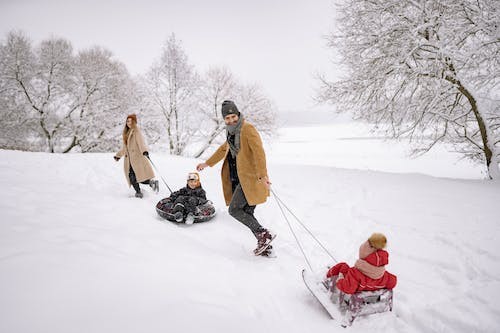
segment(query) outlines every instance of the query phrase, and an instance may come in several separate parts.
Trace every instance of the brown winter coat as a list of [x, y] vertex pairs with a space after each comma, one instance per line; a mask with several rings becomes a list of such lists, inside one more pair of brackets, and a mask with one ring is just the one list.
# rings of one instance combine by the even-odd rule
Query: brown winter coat
[[115, 156], [120, 158], [125, 154], [124, 165], [125, 176], [130, 187], [131, 185], [129, 175], [129, 167], [131, 164], [136, 176], [137, 182], [145, 181], [154, 178], [154, 172], [147, 158], [142, 153], [148, 150], [144, 142], [143, 136], [137, 125], [129, 131], [129, 132], [126, 146], [123, 142], [121, 150]]
[[[237, 165], [237, 171], [241, 186], [248, 204], [253, 205], [264, 203], [269, 195], [269, 191], [266, 187], [264, 181], [260, 181], [263, 177], [267, 176], [266, 159], [265, 154], [260, 136], [255, 127], [244, 120], [240, 134], [240, 149], [236, 159]], [[214, 153], [206, 162], [209, 166], [213, 166], [224, 158], [221, 174], [224, 196], [227, 205], [230, 204], [232, 197], [232, 189], [230, 177], [229, 165], [226, 157], [229, 151], [229, 146], [226, 140]]]

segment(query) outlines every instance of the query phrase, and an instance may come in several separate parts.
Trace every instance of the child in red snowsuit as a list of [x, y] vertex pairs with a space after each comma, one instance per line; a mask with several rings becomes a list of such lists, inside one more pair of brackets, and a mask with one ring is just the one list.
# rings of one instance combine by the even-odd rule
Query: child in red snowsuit
[[359, 258], [353, 267], [349, 267], [345, 262], [339, 263], [327, 271], [327, 278], [331, 278], [333, 282], [339, 290], [347, 294], [352, 294], [362, 291], [371, 291], [381, 289], [392, 289], [396, 286], [397, 280], [396, 276], [386, 271], [384, 266], [388, 264], [389, 253], [382, 248], [385, 248], [387, 241], [385, 235], [378, 233], [374, 233], [369, 239], [360, 246], [359, 253]]

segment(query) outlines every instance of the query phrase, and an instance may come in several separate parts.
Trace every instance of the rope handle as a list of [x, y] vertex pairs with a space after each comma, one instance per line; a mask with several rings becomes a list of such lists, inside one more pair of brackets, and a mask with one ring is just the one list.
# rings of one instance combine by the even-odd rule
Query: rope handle
[[299, 240], [292, 228], [290, 223], [282, 207], [282, 206], [292, 215], [302, 228], [308, 232], [308, 233], [332, 260], [336, 263], [339, 262], [335, 258], [309, 229], [304, 224], [292, 211], [278, 196], [274, 190], [270, 189], [271, 192], [275, 198], [276, 201], [296, 241], [309, 267], [313, 270], [309, 260]]
[[162, 180], [163, 182], [166, 186], [172, 195], [173, 192], [166, 182], [156, 166], [151, 159], [149, 155], [147, 155], [147, 157], [151, 163]]

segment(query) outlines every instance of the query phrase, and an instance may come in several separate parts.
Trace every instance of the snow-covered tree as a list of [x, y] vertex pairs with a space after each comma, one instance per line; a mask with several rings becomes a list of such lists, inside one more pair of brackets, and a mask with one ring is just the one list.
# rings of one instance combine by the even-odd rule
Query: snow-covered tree
[[0, 45], [0, 122], [2, 130], [0, 132], [0, 147], [10, 149], [29, 150], [32, 145], [36, 144], [36, 136], [32, 132], [39, 126], [33, 117], [32, 110], [26, 100], [17, 81], [29, 81], [33, 74], [33, 68], [35, 61], [31, 43], [27, 37], [20, 32], [12, 32], [7, 37]]
[[189, 64], [187, 55], [183, 49], [180, 41], [176, 39], [175, 34], [172, 34], [167, 41], [163, 49], [160, 60], [153, 65], [147, 76], [147, 83], [149, 88], [152, 104], [155, 108], [157, 112], [163, 116], [163, 123], [167, 133], [169, 144], [169, 153], [176, 155], [181, 155], [193, 136], [199, 123], [195, 117], [196, 107], [194, 96], [198, 83], [198, 79], [192, 65]]
[[131, 110], [132, 97], [134, 96], [135, 86], [124, 65], [120, 62], [113, 59], [111, 51], [98, 47], [93, 48], [79, 52], [75, 60], [74, 73], [74, 84], [72, 88], [72, 94], [68, 97], [70, 101], [68, 114], [70, 122], [68, 129], [69, 144], [66, 148], [65, 153], [76, 147], [82, 152], [107, 151], [115, 149], [120, 143], [122, 129], [126, 116]]
[[27, 128], [33, 128], [36, 133], [32, 133], [34, 137], [43, 137], [45, 144], [38, 142], [39, 146], [44, 147], [48, 151], [53, 153], [65, 121], [65, 117], [60, 112], [60, 106], [65, 103], [65, 89], [71, 80], [72, 58], [72, 46], [67, 40], [53, 38], [42, 42], [35, 50], [28, 38], [19, 32], [12, 32], [8, 34], [6, 42], [1, 46], [1, 55], [0, 72], [2, 84], [8, 89], [3, 91], [11, 101], [17, 98], [18, 102], [11, 106], [18, 108], [10, 111], [18, 114], [17, 118], [21, 123], [25, 121], [31, 125]]
[[409, 137], [415, 145], [415, 152], [424, 153], [440, 142], [451, 143], [466, 156], [486, 163], [490, 178], [499, 178], [500, 142], [500, 118], [499, 95], [500, 65], [500, 40], [498, 36], [500, 17], [500, 3], [495, 0], [343, 0], [339, 6], [338, 31], [329, 35], [329, 45], [339, 52], [347, 73], [345, 78], [337, 82], [331, 82], [322, 76], [322, 89], [319, 95], [319, 100], [338, 104], [337, 110], [353, 112], [356, 118], [370, 121], [380, 128], [384, 128], [394, 137]]
[[75, 56], [70, 42], [59, 38], [44, 40], [34, 48], [31, 42], [22, 32], [11, 32], [0, 46], [0, 125], [5, 129], [0, 135], [0, 145], [4, 148], [54, 152], [67, 152], [77, 150], [81, 152], [98, 151], [109, 151], [118, 147], [121, 130], [120, 126], [125, 120], [125, 114], [129, 112], [131, 98], [134, 94], [134, 85], [124, 65], [113, 59], [110, 51], [97, 47], [83, 51]]
[[220, 112], [222, 101], [226, 99], [234, 100], [247, 119], [252, 122], [266, 137], [274, 132], [275, 108], [259, 86], [239, 83], [227, 68], [211, 68], [201, 81], [177, 39], [172, 34], [167, 41], [160, 58], [145, 76], [132, 79], [123, 64], [116, 60], [108, 50], [98, 47], [81, 51], [74, 55], [71, 43], [59, 38], [44, 39], [36, 48], [22, 32], [11, 32], [0, 46], [0, 124], [4, 129], [0, 135], [0, 148], [56, 152], [89, 152], [114, 150], [119, 146], [120, 134], [127, 113], [136, 113], [150, 145], [167, 143], [171, 154], [193, 154], [197, 157], [223, 141], [225, 125]]

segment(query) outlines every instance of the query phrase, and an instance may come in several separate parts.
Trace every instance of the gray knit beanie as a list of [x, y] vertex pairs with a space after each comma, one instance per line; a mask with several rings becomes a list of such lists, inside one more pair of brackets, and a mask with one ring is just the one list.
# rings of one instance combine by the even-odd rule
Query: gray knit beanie
[[225, 100], [222, 104], [221, 111], [223, 118], [230, 114], [240, 115], [240, 113], [237, 107], [233, 101], [229, 100]]

